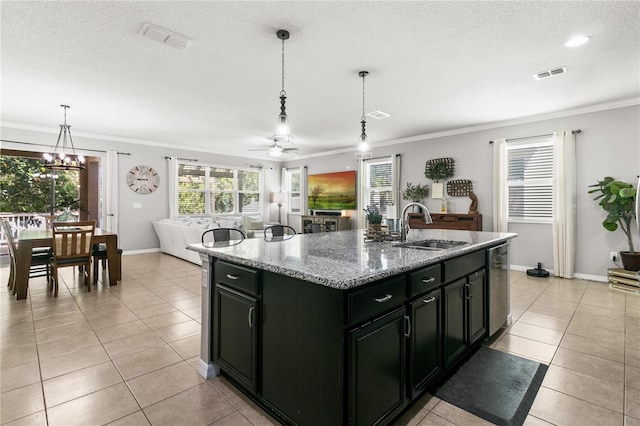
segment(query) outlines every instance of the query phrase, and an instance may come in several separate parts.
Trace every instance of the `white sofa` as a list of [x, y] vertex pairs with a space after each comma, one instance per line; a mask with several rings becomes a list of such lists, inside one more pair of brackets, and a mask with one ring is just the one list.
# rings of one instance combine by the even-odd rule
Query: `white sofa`
[[248, 238], [263, 238], [265, 227], [273, 223], [264, 223], [260, 214], [248, 214], [244, 215], [224, 215], [170, 218], [164, 219], [151, 222], [160, 241], [160, 248], [162, 252], [178, 257], [196, 264], [201, 265], [201, 260], [198, 253], [185, 249], [190, 244], [201, 242], [201, 236], [207, 230], [221, 227], [241, 229]]

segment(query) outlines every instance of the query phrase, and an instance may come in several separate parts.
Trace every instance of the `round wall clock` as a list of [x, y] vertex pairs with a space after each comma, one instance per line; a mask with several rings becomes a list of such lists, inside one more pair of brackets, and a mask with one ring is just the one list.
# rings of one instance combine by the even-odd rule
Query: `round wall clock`
[[141, 165], [131, 168], [127, 175], [127, 182], [130, 189], [135, 192], [141, 194], [148, 194], [156, 190], [159, 185], [159, 176], [157, 171], [151, 167]]

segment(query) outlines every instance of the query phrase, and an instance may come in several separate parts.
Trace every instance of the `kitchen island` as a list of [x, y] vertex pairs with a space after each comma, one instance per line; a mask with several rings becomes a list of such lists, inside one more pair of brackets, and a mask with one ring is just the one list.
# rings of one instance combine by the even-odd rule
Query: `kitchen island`
[[486, 334], [489, 315], [486, 249], [503, 244], [516, 234], [429, 229], [409, 231], [408, 241], [440, 240], [463, 242], [450, 248], [436, 250], [401, 247], [391, 242], [366, 242], [360, 230], [298, 235], [284, 241], [246, 240], [237, 245], [204, 247], [200, 244], [190, 245], [189, 249], [199, 252], [203, 260], [201, 357], [198, 372], [206, 378], [222, 373], [262, 407], [285, 423], [297, 424], [358, 425], [383, 424], [390, 422], [424, 393], [430, 385], [458, 363]]

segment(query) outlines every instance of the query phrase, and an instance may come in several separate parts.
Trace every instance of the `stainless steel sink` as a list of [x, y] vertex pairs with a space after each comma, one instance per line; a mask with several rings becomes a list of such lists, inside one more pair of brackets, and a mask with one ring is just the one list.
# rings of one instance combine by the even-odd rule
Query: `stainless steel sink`
[[412, 248], [426, 250], [444, 250], [449, 249], [466, 244], [466, 241], [457, 241], [443, 240], [427, 239], [429, 240], [415, 241], [396, 244], [399, 247]]

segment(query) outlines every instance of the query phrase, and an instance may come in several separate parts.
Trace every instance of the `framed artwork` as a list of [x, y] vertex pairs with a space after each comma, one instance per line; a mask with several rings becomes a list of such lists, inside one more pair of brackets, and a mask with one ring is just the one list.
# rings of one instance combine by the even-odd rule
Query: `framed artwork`
[[308, 175], [308, 208], [313, 210], [317, 209], [322, 210], [355, 210], [357, 202], [356, 195], [356, 171], [345, 171], [332, 173]]

